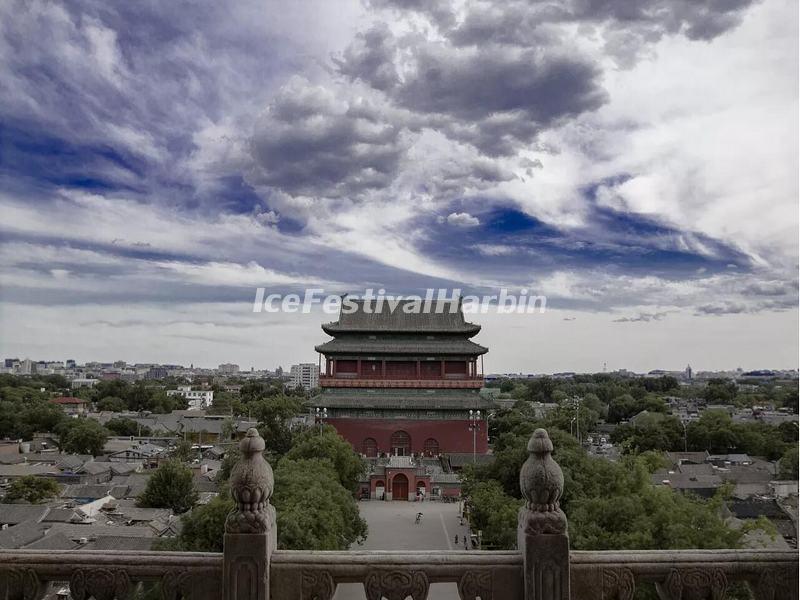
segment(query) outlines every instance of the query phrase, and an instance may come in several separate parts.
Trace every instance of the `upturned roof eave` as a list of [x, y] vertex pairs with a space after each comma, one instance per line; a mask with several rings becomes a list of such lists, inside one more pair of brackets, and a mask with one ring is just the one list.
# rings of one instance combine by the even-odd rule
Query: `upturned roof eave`
[[321, 327], [325, 333], [334, 337], [338, 334], [347, 333], [361, 334], [366, 333], [407, 333], [430, 334], [463, 334], [472, 337], [478, 334], [482, 328], [479, 324], [467, 323], [457, 328], [390, 328], [374, 326], [360, 327], [343, 326], [338, 322], [323, 323]]
[[327, 347], [333, 340], [316, 346], [314, 351], [326, 355], [353, 355], [386, 356], [403, 355], [410, 356], [414, 355], [427, 356], [479, 356], [488, 353], [488, 348], [473, 343], [475, 347], [465, 351], [461, 349], [457, 351], [414, 349], [403, 350], [403, 349], [380, 350], [373, 348], [366, 347], [355, 349], [339, 349]]

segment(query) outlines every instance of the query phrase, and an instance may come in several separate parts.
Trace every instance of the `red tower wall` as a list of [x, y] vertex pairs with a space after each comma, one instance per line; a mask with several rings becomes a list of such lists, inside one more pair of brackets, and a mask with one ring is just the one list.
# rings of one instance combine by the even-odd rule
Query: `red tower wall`
[[[421, 454], [426, 440], [432, 438], [438, 440], [440, 453], [456, 452], [461, 453], [473, 452], [473, 435], [469, 428], [470, 420], [412, 420], [378, 419], [340, 419], [332, 418], [325, 421], [331, 425], [349, 442], [357, 452], [361, 451], [362, 442], [368, 437], [376, 440], [379, 453], [390, 453], [390, 438], [395, 431], [406, 431], [411, 439], [411, 452]], [[475, 451], [479, 454], [486, 454], [488, 450], [487, 424], [483, 421], [475, 437]]]

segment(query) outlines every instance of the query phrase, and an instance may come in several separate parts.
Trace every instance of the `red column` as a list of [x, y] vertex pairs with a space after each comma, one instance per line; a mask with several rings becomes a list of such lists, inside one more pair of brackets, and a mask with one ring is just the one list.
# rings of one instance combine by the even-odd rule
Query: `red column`
[[386, 378], [386, 361], [385, 359], [381, 361], [381, 378], [384, 379]]
[[440, 362], [440, 376], [443, 380], [445, 377], [445, 362], [446, 361], [442, 360]]
[[416, 363], [416, 378], [417, 380], [421, 379], [421, 367], [420, 360], [417, 360]]
[[362, 374], [362, 363], [360, 358], [358, 359], [357, 360], [357, 378], [361, 378]]
[[337, 369], [336, 368], [336, 358], [332, 359], [332, 376], [336, 376]]

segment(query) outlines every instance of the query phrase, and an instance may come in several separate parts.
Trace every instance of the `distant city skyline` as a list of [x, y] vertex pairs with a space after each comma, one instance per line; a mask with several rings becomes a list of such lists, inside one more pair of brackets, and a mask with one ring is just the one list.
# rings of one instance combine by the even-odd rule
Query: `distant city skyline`
[[5, 355], [98, 357], [203, 363], [288, 364], [312, 361], [325, 316], [252, 313], [255, 290], [285, 294], [315, 286], [334, 294], [374, 288], [402, 294], [443, 287], [481, 295], [504, 288], [548, 297], [546, 315], [478, 315], [487, 370], [541, 371], [674, 368], [795, 367], [798, 361], [798, 4], [796, 0], [717, 2], [563, 2], [484, 2], [369, 0], [210, 3], [194, 11], [178, 3], [112, 3], [84, 0], [66, 3], [0, 2], [0, 136], [0, 351]]
[[[783, 318], [767, 323], [753, 315], [735, 315], [717, 318], [713, 323], [721, 333], [739, 339], [735, 347], [722, 347], [706, 329], [698, 331], [692, 324], [694, 317], [681, 315], [671, 321], [618, 323], [615, 339], [603, 339], [601, 331], [609, 315], [603, 313], [584, 315], [572, 312], [549, 311], [535, 315], [475, 315], [469, 319], [483, 326], [475, 340], [490, 349], [484, 360], [484, 373], [552, 373], [572, 371], [584, 373], [602, 372], [604, 361], [608, 371], [623, 369], [644, 373], [656, 369], [682, 371], [689, 363], [695, 372], [769, 369], [788, 370], [797, 368], [796, 348], [782, 330]], [[89, 353], [67, 340], [57, 340], [41, 349], [7, 344], [5, 340], [0, 341], [0, 357], [41, 360], [65, 360], [71, 357], [80, 363], [124, 360], [130, 364], [141, 363], [177, 364], [211, 369], [226, 363], [238, 364], [241, 370], [283, 368], [286, 372], [291, 365], [318, 361], [314, 346], [330, 338], [319, 327], [331, 319], [330, 315], [313, 312], [257, 327], [257, 336], [243, 327], [224, 328], [218, 334], [223, 343], [209, 336], [203, 339], [190, 335], [193, 327], [203, 327], [202, 323], [186, 323], [187, 337], [178, 347], [153, 348], [147, 338], [149, 328], [141, 328], [142, 335], [129, 340], [128, 350], [116, 350], [116, 337], [103, 339], [104, 345]], [[281, 341], [278, 345], [264, 343], [262, 347], [250, 341], [252, 337], [268, 339], [271, 328]], [[757, 358], [746, 358], [753, 353], [750, 344], [760, 346]], [[512, 325], [498, 325], [497, 320], [515, 320]], [[277, 315], [261, 316], [267, 319], [282, 319]], [[787, 340], [782, 347], [774, 342], [781, 339]], [[509, 330], [514, 331], [512, 341], [507, 338]], [[558, 355], [552, 356], [549, 350], [558, 350]], [[240, 339], [242, 348], [233, 348]], [[739, 345], [747, 351], [738, 353]], [[100, 326], [101, 331], [114, 328]]]

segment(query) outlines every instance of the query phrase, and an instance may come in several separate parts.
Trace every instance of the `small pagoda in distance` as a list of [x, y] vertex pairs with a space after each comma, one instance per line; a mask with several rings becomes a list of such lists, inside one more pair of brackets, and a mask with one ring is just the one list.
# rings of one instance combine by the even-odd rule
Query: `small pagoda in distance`
[[465, 321], [460, 300], [431, 301], [428, 311], [412, 312], [407, 304], [415, 300], [384, 301], [348, 299], [349, 311], [343, 302], [338, 321], [325, 324], [321, 328], [334, 339], [315, 347], [321, 356], [320, 394], [313, 399], [314, 406], [324, 411], [325, 422], [331, 425], [364, 457], [437, 457], [443, 453], [485, 454], [488, 450], [486, 411], [492, 404], [478, 393], [483, 384], [482, 357], [488, 350], [470, 339], [480, 332], [481, 326]]

